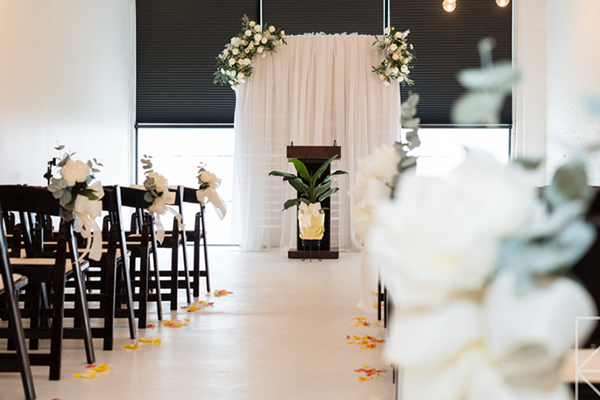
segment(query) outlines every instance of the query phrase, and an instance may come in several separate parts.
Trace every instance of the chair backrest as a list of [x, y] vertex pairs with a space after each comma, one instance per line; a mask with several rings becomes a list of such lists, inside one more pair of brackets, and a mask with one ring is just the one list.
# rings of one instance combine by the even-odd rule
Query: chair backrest
[[[0, 203], [4, 211], [17, 211], [25, 216], [25, 221], [21, 221], [21, 230], [27, 242], [27, 254], [29, 258], [33, 256], [32, 242], [32, 232], [30, 228], [29, 222], [26, 217], [31, 213], [42, 214], [52, 216], [63, 216], [63, 210], [58, 200], [45, 187], [38, 187], [18, 185], [0, 185]], [[66, 226], [65, 225], [66, 240], [70, 247], [72, 260], [75, 261], [79, 258], [76, 238], [73, 232], [73, 219], [67, 221], [64, 219]]]
[[17, 185], [0, 185], [0, 202], [3, 210], [8, 211], [28, 212], [32, 213], [56, 216], [61, 215], [61, 207], [58, 199], [55, 199], [52, 193], [43, 187], [37, 187]]
[[13, 337], [17, 351], [17, 356], [13, 362], [18, 365], [15, 369], [20, 370], [25, 393], [27, 399], [36, 399], [29, 358], [25, 342], [25, 337], [18, 307], [18, 300], [8, 255], [8, 248], [4, 231], [0, 228], [0, 277], [4, 284], [4, 294], [9, 313], [10, 325], [14, 332]]
[[121, 192], [121, 187], [117, 185], [113, 186], [104, 186], [104, 196], [102, 200], [103, 206], [103, 210], [109, 212], [110, 219], [115, 229], [116, 227], [115, 234], [116, 234], [125, 263], [128, 263], [125, 231], [123, 223]]

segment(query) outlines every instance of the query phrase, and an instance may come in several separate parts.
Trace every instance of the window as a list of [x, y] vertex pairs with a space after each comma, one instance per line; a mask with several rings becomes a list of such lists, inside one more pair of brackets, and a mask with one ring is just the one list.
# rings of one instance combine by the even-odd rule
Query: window
[[[138, 154], [140, 158], [145, 154], [153, 157], [152, 161], [156, 171], [165, 176], [168, 180], [170, 185], [183, 185], [194, 188], [198, 187], [196, 176], [199, 163], [204, 162], [207, 169], [223, 181], [218, 191], [228, 208], [228, 213], [221, 222], [210, 204], [206, 206], [207, 242], [212, 245], [217, 244], [221, 245], [230, 244], [229, 235], [231, 224], [231, 212], [234, 137], [232, 128], [138, 128]], [[193, 223], [193, 217], [198, 210], [197, 206], [184, 203], [184, 209], [185, 221], [188, 225]], [[138, 162], [138, 181], [141, 185], [145, 179], [143, 170]]]

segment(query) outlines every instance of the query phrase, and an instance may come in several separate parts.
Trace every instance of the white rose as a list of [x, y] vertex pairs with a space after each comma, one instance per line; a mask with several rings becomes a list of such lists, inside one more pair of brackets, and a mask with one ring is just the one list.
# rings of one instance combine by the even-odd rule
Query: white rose
[[257, 32], [261, 32], [262, 30], [262, 29], [261, 25], [256, 25], [254, 28], [255, 31]]
[[266, 44], [268, 40], [267, 37], [263, 37], [261, 41], [262, 44]]
[[264, 48], [265, 47], [262, 46], [258, 47], [257, 51], [259, 54], [263, 53], [264, 49]]
[[77, 183], [81, 183], [85, 182], [87, 178], [90, 174], [90, 169], [88, 165], [78, 160], [74, 161], [70, 158], [65, 165], [61, 169], [61, 175], [63, 179], [67, 180], [67, 186], [73, 186]]
[[408, 73], [409, 71], [409, 69], [407, 65], [405, 64], [401, 66], [401, 71], [404, 73]]
[[413, 50], [413, 46], [414, 45], [410, 44], [410, 49]]
[[239, 72], [237, 75], [238, 79], [243, 79], [245, 75], [244, 74], [243, 72]]
[[404, 37], [408, 36], [409, 32], [410, 34], [410, 29], [409, 29], [405, 31], [404, 31], [403, 35]]
[[254, 27], [256, 24], [256, 22], [254, 21], [250, 21], [249, 25], [250, 27]]
[[253, 43], [250, 43], [248, 46], [248, 48], [250, 51], [254, 49], [255, 47]]
[[283, 30], [281, 30], [281, 36], [284, 36], [285, 35], [285, 31]]
[[379, 75], [380, 79], [380, 80], [384, 81], [385, 80], [385, 76], [383, 75]]
[[388, 38], [385, 38], [384, 42], [387, 46], [388, 45], [391, 43], [391, 40]]
[[229, 51], [227, 49], [223, 51], [223, 56], [225, 57], [229, 55]]
[[267, 54], [268, 53], [263, 53], [262, 56], [262, 58], [266, 58]]
[[262, 35], [259, 33], [258, 33], [254, 35], [254, 39], [256, 42], [260, 42], [262, 38]]
[[391, 52], [392, 50], [392, 52], [397, 50], [398, 48], [398, 47], [394, 42], [392, 45], [391, 43], [390, 50]]
[[232, 54], [234, 55], [238, 55], [239, 53], [239, 49], [235, 48], [232, 50]]
[[236, 63], [236, 60], [232, 58], [232, 59], [229, 60], [229, 64], [232, 66]]
[[244, 46], [248, 44], [249, 43], [245, 40], [243, 40], [242, 39], [241, 44], [245, 45]]
[[389, 81], [385, 81], [383, 82], [384, 86], [390, 86], [391, 83]]
[[401, 76], [398, 76], [397, 80], [399, 81], [397, 82], [401, 82], [405, 79]]
[[247, 30], [244, 32], [245, 36], [250, 37], [252, 35], [252, 31], [251, 30]]
[[396, 32], [394, 36], [396, 38], [402, 38], [402, 33], [400, 32]]
[[246, 48], [245, 51], [246, 54], [249, 54], [250, 50], [249, 48]]
[[392, 70], [393, 74], [395, 75], [399, 73], [399, 71], [397, 67], [394, 67]]
[[274, 26], [270, 26], [268, 30], [269, 30], [269, 32], [273, 33], [275, 32], [275, 28]]
[[385, 29], [385, 34], [389, 34], [388, 35], [390, 34], [390, 29], [391, 28], [387, 27]]
[[165, 191], [168, 183], [167, 182], [166, 178], [160, 174], [155, 172], [151, 172], [153, 173], [148, 174], [148, 177], [154, 179], [154, 184], [156, 185], [156, 189], [158, 193], [161, 193]]
[[464, 163], [455, 170], [444, 180], [420, 177], [402, 177], [396, 191], [396, 198], [391, 202], [381, 205], [376, 211], [368, 240], [376, 262], [380, 262], [383, 276], [398, 304], [403, 307], [420, 306], [436, 307], [455, 295], [479, 291], [497, 265], [500, 244], [504, 238], [522, 232], [530, 225], [533, 211], [538, 205], [537, 193], [530, 181], [530, 177], [517, 167], [502, 165], [491, 156], [481, 151], [470, 151]]
[[399, 58], [398, 54], [393, 54], [392, 58], [395, 60], [398, 60]]

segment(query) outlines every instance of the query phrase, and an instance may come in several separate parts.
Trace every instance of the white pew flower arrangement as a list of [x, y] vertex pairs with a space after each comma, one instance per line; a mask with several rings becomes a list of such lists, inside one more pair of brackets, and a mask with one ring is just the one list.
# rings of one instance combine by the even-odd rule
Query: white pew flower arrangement
[[[95, 159], [86, 163], [73, 159], [74, 153], [64, 152], [57, 165], [61, 178], [52, 178], [48, 189], [59, 202], [63, 209], [63, 217], [67, 220], [75, 219], [74, 230], [80, 233], [86, 241], [86, 247], [80, 257], [81, 261], [87, 256], [94, 260], [100, 260], [102, 251], [102, 241], [101, 230], [95, 220], [102, 214], [102, 205], [101, 200], [104, 196], [104, 191], [100, 181], [93, 182], [95, 178], [94, 174], [100, 172], [99, 167], [104, 166]], [[66, 146], [60, 145], [55, 148], [59, 153]]]
[[208, 203], [212, 203], [216, 213], [221, 220], [225, 217], [227, 210], [226, 205], [222, 198], [217, 191], [221, 183], [221, 179], [217, 178], [217, 176], [206, 169], [204, 162], [199, 164], [197, 178], [199, 186], [199, 189], [196, 193], [197, 198], [201, 205], [203, 206]]
[[[403, 370], [403, 398], [407, 400], [497, 400], [515, 400], [527, 398], [571, 399], [569, 386], [560, 382], [558, 372], [562, 358], [576, 341], [576, 318], [598, 315], [593, 299], [583, 286], [568, 276], [569, 269], [584, 255], [595, 240], [596, 229], [583, 219], [593, 192], [587, 185], [584, 163], [577, 159], [560, 166], [540, 197], [532, 178], [540, 160], [524, 160], [505, 166], [483, 151], [470, 150], [465, 162], [444, 179], [404, 176], [399, 180], [395, 198], [377, 206], [368, 239], [373, 260], [380, 264], [383, 278], [397, 306], [390, 327], [387, 356]], [[503, 82], [518, 80], [518, 72], [484, 63], [485, 74]], [[498, 111], [497, 102], [483, 102], [472, 110], [485, 118]], [[594, 322], [586, 320], [580, 322], [578, 340], [584, 340], [593, 331]], [[501, 84], [493, 96], [503, 96], [506, 90]], [[463, 99], [480, 94], [480, 88], [474, 93], [467, 93]], [[480, 51], [492, 51], [484, 43]], [[482, 54], [482, 59], [491, 58], [491, 54]]]
[[169, 212], [175, 215], [181, 225], [181, 215], [167, 205], [175, 204], [176, 197], [176, 193], [169, 191], [167, 178], [153, 170], [152, 157], [145, 154], [141, 161], [144, 171], [145, 179], [143, 185], [146, 190], [144, 200], [151, 204], [148, 209], [155, 219], [157, 229], [156, 238], [159, 243], [163, 243], [165, 232], [160, 217], [165, 215]]
[[234, 36], [217, 58], [217, 62], [214, 83], [229, 84], [234, 88], [238, 87], [240, 83], [245, 83], [247, 79], [251, 76], [253, 69], [252, 59], [256, 54], [260, 54], [264, 59], [270, 52], [276, 52], [278, 47], [287, 44], [285, 40], [285, 31], [276, 29], [273, 25], [264, 24], [264, 27], [244, 15], [242, 19], [242, 30], [235, 38]]
[[406, 39], [411, 30], [402, 32], [393, 27], [385, 29], [385, 33], [381, 38], [375, 36], [376, 40], [373, 44], [377, 49], [380, 54], [384, 54], [385, 58], [378, 67], [373, 66], [373, 72], [377, 74], [386, 86], [390, 85], [393, 80], [397, 80], [404, 85], [413, 85], [414, 81], [409, 76], [412, 62], [415, 58], [413, 52], [413, 45], [408, 43]]

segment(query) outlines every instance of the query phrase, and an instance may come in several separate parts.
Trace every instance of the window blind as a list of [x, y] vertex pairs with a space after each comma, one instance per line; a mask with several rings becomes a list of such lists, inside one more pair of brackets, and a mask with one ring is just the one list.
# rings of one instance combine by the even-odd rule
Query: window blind
[[[512, 11], [511, 6], [500, 8], [494, 0], [457, 0], [457, 8], [451, 13], [442, 10], [442, 0], [390, 0], [390, 9], [391, 25], [401, 30], [410, 29], [408, 41], [414, 45], [416, 60], [411, 75], [415, 82], [414, 86], [401, 88], [402, 99], [406, 100], [409, 90], [419, 93], [421, 98], [418, 108], [418, 114], [423, 124], [449, 124], [451, 104], [465, 91], [456, 78], [459, 71], [466, 68], [477, 68], [481, 66], [477, 45], [481, 38], [489, 36], [494, 37], [498, 43], [493, 53], [494, 61], [503, 59], [512, 60]], [[502, 123], [512, 123], [512, 99], [509, 95], [503, 106], [501, 119]]]
[[227, 42], [241, 30], [240, 18], [245, 14], [257, 21], [259, 16], [259, 0], [136, 0], [137, 67], [136, 100], [136, 114], [138, 123], [233, 123], [235, 104], [235, 93], [230, 87], [212, 83], [215, 70], [216, 58]]

